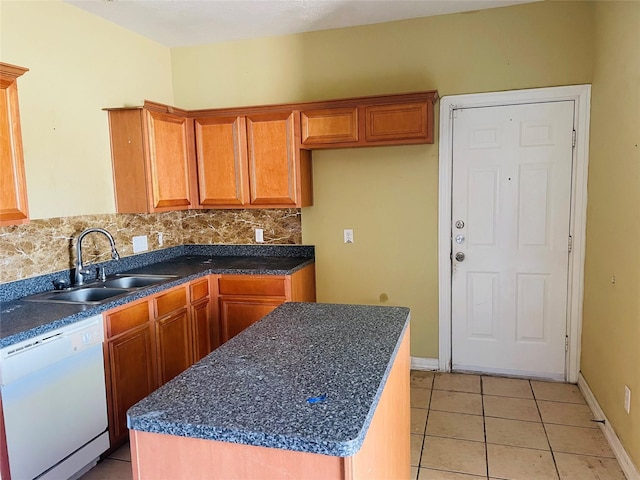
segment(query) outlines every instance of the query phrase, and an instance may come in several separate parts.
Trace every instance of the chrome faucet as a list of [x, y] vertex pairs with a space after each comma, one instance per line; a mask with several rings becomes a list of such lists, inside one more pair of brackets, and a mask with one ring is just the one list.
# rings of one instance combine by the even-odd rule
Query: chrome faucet
[[85, 276], [91, 271], [83, 267], [82, 254], [82, 241], [87, 234], [95, 232], [104, 234], [110, 242], [111, 248], [112, 259], [119, 260], [120, 257], [116, 249], [115, 242], [111, 234], [107, 230], [100, 228], [90, 228], [83, 231], [78, 237], [76, 244], [76, 253], [75, 276], [75, 286], [79, 286], [85, 284]]

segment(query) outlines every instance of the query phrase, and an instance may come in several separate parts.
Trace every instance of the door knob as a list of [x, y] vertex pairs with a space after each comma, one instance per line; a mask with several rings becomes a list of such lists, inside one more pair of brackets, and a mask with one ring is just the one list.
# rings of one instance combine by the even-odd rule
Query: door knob
[[455, 255], [455, 259], [459, 262], [460, 262], [464, 261], [465, 257], [465, 254], [462, 252], [457, 252]]

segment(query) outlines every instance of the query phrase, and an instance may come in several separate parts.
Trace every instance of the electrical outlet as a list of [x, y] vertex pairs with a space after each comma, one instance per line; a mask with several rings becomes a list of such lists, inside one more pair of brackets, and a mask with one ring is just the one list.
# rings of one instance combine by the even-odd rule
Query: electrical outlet
[[156, 235], [158, 235], [158, 244], [159, 246], [163, 246], [164, 241], [163, 238], [163, 234], [164, 233], [160, 232]]
[[133, 253], [143, 252], [148, 250], [148, 239], [146, 235], [142, 235], [144, 236], [135, 236], [132, 238], [133, 248]]
[[255, 241], [258, 243], [262, 243], [264, 242], [263, 229], [256, 228], [255, 231]]
[[624, 407], [624, 408], [627, 414], [631, 413], [630, 412], [631, 404], [631, 391], [628, 386], [625, 385]]
[[353, 229], [344, 229], [344, 243], [347, 244], [353, 244], [354, 242], [354, 238]]

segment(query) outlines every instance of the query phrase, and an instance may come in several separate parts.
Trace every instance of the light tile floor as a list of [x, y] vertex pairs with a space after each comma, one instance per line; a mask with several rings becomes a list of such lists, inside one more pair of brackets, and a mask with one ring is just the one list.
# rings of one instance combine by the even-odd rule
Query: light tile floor
[[524, 480], [624, 480], [625, 477], [583, 397], [576, 385], [465, 374], [453, 374], [411, 371], [411, 480], [472, 480], [477, 479]]
[[[481, 479], [520, 480], [625, 480], [624, 475], [582, 396], [576, 385], [473, 375], [411, 371], [411, 480], [477, 480]], [[132, 480], [130, 451], [128, 443], [84, 475], [80, 480]]]

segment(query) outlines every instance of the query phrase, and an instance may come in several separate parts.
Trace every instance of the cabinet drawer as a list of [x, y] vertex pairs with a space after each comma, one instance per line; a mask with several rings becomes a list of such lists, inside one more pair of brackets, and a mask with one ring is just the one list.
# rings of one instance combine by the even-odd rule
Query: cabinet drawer
[[107, 332], [107, 337], [112, 337], [144, 324], [149, 321], [149, 310], [147, 301], [143, 301], [123, 308], [113, 313], [105, 313], [106, 326]]
[[190, 285], [190, 298], [191, 304], [199, 300], [208, 296], [209, 294], [209, 283], [207, 278], [201, 280], [192, 282]]
[[186, 292], [186, 287], [179, 287], [175, 289], [159, 295], [154, 298], [154, 309], [156, 318], [162, 317], [181, 308], [185, 308], [187, 303]]
[[250, 295], [273, 296], [285, 296], [285, 278], [282, 276], [255, 276], [222, 276], [219, 280], [219, 291], [220, 295]]

